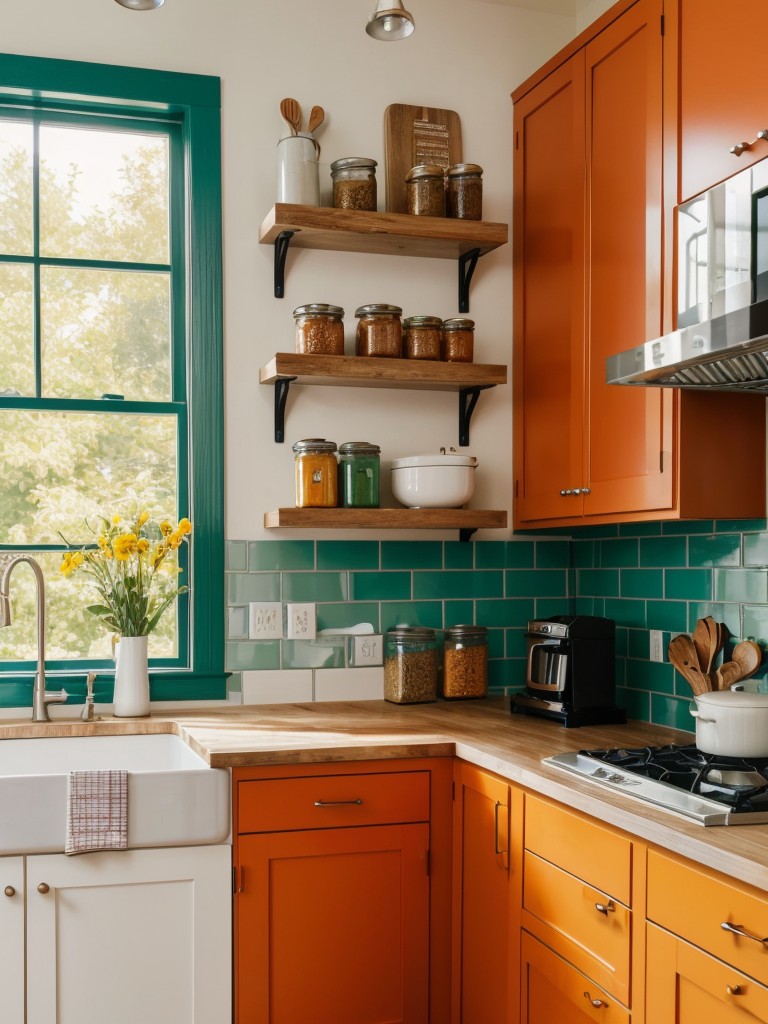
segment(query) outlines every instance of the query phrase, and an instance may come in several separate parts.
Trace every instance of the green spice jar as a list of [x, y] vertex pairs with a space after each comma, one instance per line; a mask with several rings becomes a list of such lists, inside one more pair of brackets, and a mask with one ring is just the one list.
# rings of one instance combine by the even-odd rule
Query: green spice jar
[[483, 626], [465, 625], [456, 625], [445, 630], [444, 639], [443, 660], [442, 695], [445, 699], [473, 699], [485, 697], [488, 689], [488, 678], [487, 671], [488, 649], [487, 628]]
[[339, 466], [342, 506], [348, 508], [378, 508], [380, 500], [380, 447], [366, 442], [354, 441], [344, 443], [339, 446]]
[[396, 703], [418, 703], [431, 702], [437, 700], [437, 681], [439, 661], [439, 642], [434, 630], [426, 627], [397, 626], [385, 634], [384, 653], [384, 699]]

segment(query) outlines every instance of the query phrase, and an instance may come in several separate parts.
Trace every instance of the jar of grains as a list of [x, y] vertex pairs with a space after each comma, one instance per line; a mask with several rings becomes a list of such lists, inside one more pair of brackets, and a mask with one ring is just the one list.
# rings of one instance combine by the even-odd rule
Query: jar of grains
[[442, 166], [434, 164], [422, 164], [412, 168], [406, 175], [406, 198], [408, 214], [426, 216], [441, 217], [445, 216], [445, 172]]
[[366, 442], [347, 442], [339, 445], [339, 471], [342, 500], [341, 505], [346, 508], [379, 508], [380, 482], [380, 447]]
[[466, 318], [451, 318], [443, 322], [441, 327], [442, 341], [442, 357], [444, 361], [473, 362], [474, 332], [474, 321]]
[[344, 345], [343, 308], [333, 305], [317, 303], [298, 306], [293, 312], [296, 327], [295, 336], [295, 346], [298, 353], [344, 355]]
[[439, 642], [433, 628], [398, 626], [388, 631], [385, 636], [384, 653], [384, 699], [397, 703], [419, 703], [435, 701], [437, 697], [437, 680], [439, 661]]
[[359, 320], [356, 332], [356, 352], [358, 356], [370, 356], [399, 358], [402, 353], [402, 336], [401, 307], [385, 304], [370, 304], [359, 307], [354, 314]]
[[403, 354], [408, 358], [416, 359], [439, 360], [441, 353], [441, 317], [419, 315], [406, 318], [403, 322]]
[[482, 220], [482, 169], [478, 164], [462, 163], [450, 166], [447, 172], [447, 212], [449, 217], [473, 220]]
[[465, 699], [486, 697], [488, 685], [487, 671], [488, 649], [487, 630], [485, 626], [457, 625], [444, 631], [442, 696], [447, 699]]
[[377, 211], [377, 190], [375, 172], [377, 161], [369, 158], [357, 157], [349, 157], [336, 160], [331, 165], [331, 174], [333, 189], [333, 208], [360, 211]]
[[296, 507], [336, 507], [338, 499], [338, 468], [335, 442], [317, 438], [311, 438], [298, 441], [292, 446], [295, 456], [295, 469]]

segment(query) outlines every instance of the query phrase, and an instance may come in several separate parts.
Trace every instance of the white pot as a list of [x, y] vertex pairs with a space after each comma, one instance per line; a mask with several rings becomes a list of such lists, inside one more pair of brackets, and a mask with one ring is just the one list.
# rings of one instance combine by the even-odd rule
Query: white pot
[[457, 508], [466, 504], [473, 497], [477, 459], [472, 455], [449, 454], [411, 456], [393, 460], [391, 467], [391, 481], [393, 497], [399, 502], [409, 508]]
[[689, 710], [696, 720], [696, 746], [705, 753], [736, 757], [768, 757], [768, 693], [755, 693], [727, 690], [702, 693], [695, 696], [696, 707]]

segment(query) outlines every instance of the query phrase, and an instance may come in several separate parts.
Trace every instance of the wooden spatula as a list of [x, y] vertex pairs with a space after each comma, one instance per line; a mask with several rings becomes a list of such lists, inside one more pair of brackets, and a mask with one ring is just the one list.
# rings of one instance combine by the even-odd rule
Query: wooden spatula
[[692, 638], [698, 661], [699, 667], [706, 676], [710, 673], [713, 650], [710, 644], [710, 631], [708, 622], [704, 619], [698, 619]]
[[300, 132], [302, 115], [300, 104], [294, 99], [290, 98], [286, 98], [280, 101], [280, 112], [284, 119], [292, 130], [292, 134], [296, 135]]
[[310, 114], [308, 125], [308, 132], [313, 133], [323, 124], [325, 117], [325, 113], [323, 108], [317, 105], [312, 107]]
[[741, 671], [740, 679], [745, 679], [751, 677], [760, 665], [762, 660], [762, 651], [759, 645], [754, 641], [748, 640], [739, 642], [733, 649], [732, 658], [739, 666]]
[[694, 644], [690, 636], [686, 634], [681, 634], [671, 639], [668, 651], [669, 660], [680, 673], [688, 682], [695, 695], [711, 690], [710, 681], [700, 668]]

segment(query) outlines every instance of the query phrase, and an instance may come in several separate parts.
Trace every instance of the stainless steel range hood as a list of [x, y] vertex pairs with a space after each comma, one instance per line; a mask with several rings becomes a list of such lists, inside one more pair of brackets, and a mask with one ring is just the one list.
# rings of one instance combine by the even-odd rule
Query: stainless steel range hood
[[687, 389], [741, 391], [768, 394], [768, 299], [682, 329], [607, 359], [607, 379], [608, 383], [683, 387]]

